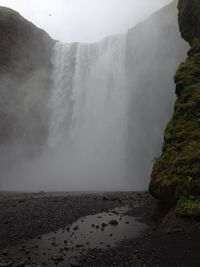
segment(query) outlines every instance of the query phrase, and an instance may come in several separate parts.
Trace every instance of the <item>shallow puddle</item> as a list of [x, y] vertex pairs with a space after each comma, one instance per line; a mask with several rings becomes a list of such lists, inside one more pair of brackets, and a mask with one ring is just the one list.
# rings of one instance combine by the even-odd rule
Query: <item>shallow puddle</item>
[[86, 253], [88, 249], [100, 248], [104, 249], [115, 246], [118, 242], [136, 237], [148, 227], [146, 225], [138, 221], [133, 217], [123, 215], [127, 210], [126, 206], [125, 208], [117, 208], [109, 212], [92, 215], [81, 218], [71, 225], [57, 231], [42, 236], [38, 238], [32, 239], [21, 245], [16, 247], [12, 247], [7, 250], [9, 259], [15, 262], [19, 262], [26, 259], [27, 263], [33, 265], [37, 263], [43, 266], [71, 266], [71, 264], [75, 262], [78, 257]]

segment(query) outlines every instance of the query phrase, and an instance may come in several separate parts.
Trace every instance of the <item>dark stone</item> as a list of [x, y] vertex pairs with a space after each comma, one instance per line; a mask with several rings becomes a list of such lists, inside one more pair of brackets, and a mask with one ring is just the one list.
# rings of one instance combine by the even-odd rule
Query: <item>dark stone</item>
[[113, 225], [118, 225], [118, 221], [116, 220], [112, 220], [108, 222], [110, 223], [108, 224]]

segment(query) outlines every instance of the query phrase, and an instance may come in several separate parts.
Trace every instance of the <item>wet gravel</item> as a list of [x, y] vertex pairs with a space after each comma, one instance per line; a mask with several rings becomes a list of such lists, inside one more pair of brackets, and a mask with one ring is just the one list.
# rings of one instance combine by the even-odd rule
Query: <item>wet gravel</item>
[[147, 230], [145, 234], [136, 239], [124, 241], [117, 247], [106, 250], [97, 249], [91, 250], [88, 252], [87, 256], [82, 258], [79, 263], [81, 267], [110, 267], [115, 266], [122, 267], [126, 266], [141, 267], [200, 267], [200, 230], [198, 229], [191, 232], [186, 230], [180, 231], [175, 231], [170, 233], [166, 230], [153, 230]]
[[[15, 267], [20, 266], [59, 266], [108, 267], [117, 266], [121, 267], [125, 266], [144, 267], [200, 267], [200, 223], [196, 221], [179, 220], [169, 224], [160, 224], [152, 220], [152, 213], [154, 209], [154, 202], [147, 192], [138, 193], [131, 192], [105, 193], [46, 193], [42, 192], [38, 194], [16, 194], [0, 193], [0, 266], [11, 266]], [[62, 260], [62, 256], [56, 255], [51, 257], [53, 264], [45, 263], [40, 264], [30, 261], [29, 252], [26, 247], [27, 240], [37, 237], [39, 240], [41, 235], [55, 231], [72, 224], [78, 219], [84, 216], [105, 212], [116, 207], [129, 205], [132, 208], [125, 214], [136, 218], [149, 226], [139, 237], [133, 238], [129, 238], [119, 243], [114, 247], [85, 249], [83, 254], [72, 263], [68, 264]], [[21, 248], [27, 257], [16, 263], [8, 257], [9, 246], [24, 244]], [[113, 228], [117, 223], [113, 221]]]
[[87, 193], [39, 193], [27, 194], [3, 193], [0, 193], [0, 249], [2, 249], [9, 245], [14, 245], [24, 240], [30, 239], [62, 228], [81, 217], [98, 213], [117, 207], [129, 204], [132, 205], [137, 205], [148, 198], [148, 194], [141, 194], [129, 192], [123, 193], [95, 193], [91, 194]]

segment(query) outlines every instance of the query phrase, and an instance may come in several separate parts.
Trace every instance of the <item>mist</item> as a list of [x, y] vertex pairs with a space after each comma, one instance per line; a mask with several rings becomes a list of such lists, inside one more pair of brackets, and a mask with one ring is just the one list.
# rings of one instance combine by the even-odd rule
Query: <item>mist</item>
[[[78, 21], [74, 23], [69, 23], [61, 17], [56, 19], [61, 11], [58, 4], [53, 1], [41, 1], [40, 10], [44, 10], [51, 19], [55, 15], [54, 26], [50, 23], [43, 24], [40, 17], [42, 13], [38, 12], [36, 17], [31, 19], [50, 33], [55, 38], [65, 42], [57, 42], [52, 51], [51, 60], [52, 66], [50, 76], [50, 88], [40, 87], [47, 74], [43, 71], [39, 70], [26, 80], [22, 89], [17, 94], [20, 102], [14, 104], [16, 95], [5, 95], [1, 89], [5, 103], [10, 102], [6, 107], [9, 114], [14, 113], [20, 130], [15, 130], [15, 140], [8, 145], [3, 146], [0, 160], [1, 168], [1, 175], [0, 186], [2, 190], [33, 191], [41, 190], [58, 191], [81, 191], [122, 190], [127, 191], [146, 190], [148, 186], [153, 160], [160, 153], [162, 144], [162, 135], [165, 126], [173, 111], [173, 105], [175, 100], [173, 76], [180, 61], [184, 59], [188, 47], [185, 42], [181, 39], [177, 22], [176, 2], [165, 9], [133, 27], [136, 23], [148, 17], [149, 13], [170, 1], [154, 1], [150, 4], [145, 1], [127, 1], [126, 11], [122, 6], [122, 1], [110, 1], [109, 9], [105, 1], [93, 1], [92, 10], [81, 13], [83, 1], [61, 1], [62, 9], [79, 4], [80, 17], [85, 16], [90, 19], [89, 25], [94, 19], [93, 30]], [[11, 1], [19, 4], [16, 10], [20, 9], [24, 12], [29, 12], [23, 1]], [[107, 14], [104, 22], [98, 31], [99, 22], [103, 20], [97, 17], [98, 13], [104, 14], [103, 9]], [[7, 87], [8, 77], [3, 77], [1, 85], [2, 89]], [[109, 36], [98, 42], [93, 42], [109, 34], [117, 32], [121, 34]], [[65, 28], [60, 26], [60, 32], [55, 24], [69, 25]], [[84, 1], [84, 8], [92, 2]], [[87, 43], [67, 42], [72, 41], [87, 41]], [[72, 11], [71, 19], [76, 17]], [[10, 5], [10, 1], [0, 1], [6, 3]], [[112, 20], [108, 24], [107, 16]], [[120, 20], [116, 21], [121, 11]], [[38, 2], [34, 1], [35, 9]], [[103, 13], [99, 12], [100, 5]], [[13, 80], [13, 87], [17, 86]]]

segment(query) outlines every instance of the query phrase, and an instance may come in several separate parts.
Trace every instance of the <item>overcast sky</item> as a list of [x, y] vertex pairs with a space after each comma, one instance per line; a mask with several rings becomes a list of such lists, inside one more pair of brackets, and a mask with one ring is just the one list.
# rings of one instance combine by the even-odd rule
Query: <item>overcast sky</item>
[[155, 11], [173, 0], [0, 0], [0, 5], [9, 7], [14, 9], [26, 18], [38, 26], [44, 29], [54, 38], [61, 41], [68, 42], [78, 41], [85, 42], [93, 42], [101, 39], [108, 35], [125, 32], [129, 28], [133, 26], [140, 21], [145, 19]]

